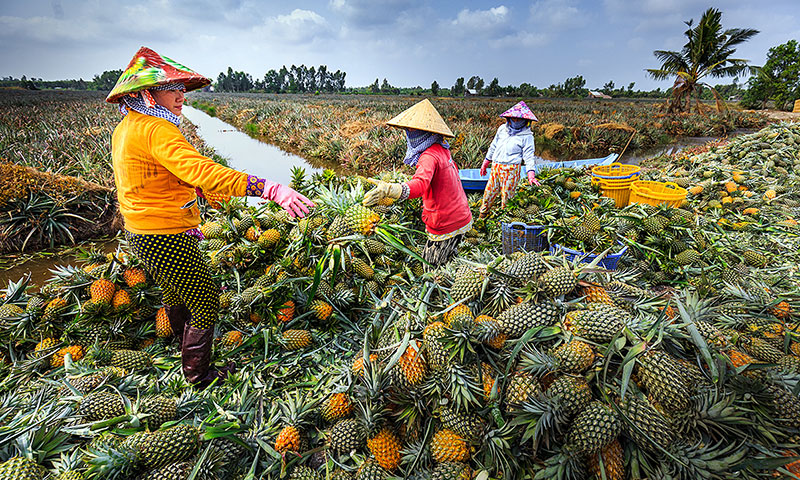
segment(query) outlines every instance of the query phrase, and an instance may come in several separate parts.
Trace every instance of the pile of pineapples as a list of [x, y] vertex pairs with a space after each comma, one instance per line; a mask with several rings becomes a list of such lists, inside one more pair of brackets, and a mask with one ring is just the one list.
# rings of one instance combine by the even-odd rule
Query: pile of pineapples
[[[0, 306], [0, 479], [83, 478], [211, 479], [244, 478], [342, 479], [599, 478], [773, 478], [795, 472], [800, 429], [800, 399], [794, 394], [800, 373], [800, 346], [797, 342], [797, 241], [788, 231], [729, 231], [701, 209], [633, 206], [618, 210], [598, 198], [578, 172], [555, 172], [542, 178], [554, 185], [547, 191], [526, 190], [507, 211], [475, 226], [454, 262], [439, 269], [426, 268], [418, 255], [423, 242], [417, 202], [362, 207], [365, 183], [324, 173], [307, 178], [298, 171], [291, 184], [318, 204], [308, 217], [297, 221], [272, 205], [253, 207], [235, 201], [204, 209], [202, 248], [219, 287], [220, 310], [211, 362], [218, 367], [233, 362], [239, 371], [203, 392], [192, 388], [182, 377], [179, 350], [160, 302], [160, 292], [124, 245], [113, 255], [87, 254], [83, 265], [60, 267], [44, 286], [10, 283]], [[629, 249], [614, 271], [548, 251], [500, 255], [499, 222], [511, 218], [546, 225], [549, 242], [596, 253], [628, 245]]]

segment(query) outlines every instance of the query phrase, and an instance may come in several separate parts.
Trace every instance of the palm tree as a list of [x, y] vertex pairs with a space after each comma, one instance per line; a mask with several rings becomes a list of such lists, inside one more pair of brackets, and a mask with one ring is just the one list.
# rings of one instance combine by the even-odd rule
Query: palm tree
[[746, 72], [755, 73], [759, 68], [748, 65], [748, 60], [732, 58], [736, 46], [743, 43], [759, 33], [759, 30], [735, 28], [723, 30], [721, 23], [721, 11], [710, 7], [703, 14], [697, 26], [693, 27], [693, 19], [685, 22], [689, 28], [685, 33], [688, 41], [680, 52], [661, 50], [657, 50], [653, 53], [662, 63], [660, 68], [647, 70], [651, 77], [657, 80], [662, 80], [676, 76], [669, 112], [691, 110], [691, 97], [695, 95], [698, 112], [702, 113], [700, 105], [700, 93], [704, 87], [710, 88], [716, 99], [719, 107], [721, 98], [714, 88], [701, 81], [706, 77], [737, 77]]

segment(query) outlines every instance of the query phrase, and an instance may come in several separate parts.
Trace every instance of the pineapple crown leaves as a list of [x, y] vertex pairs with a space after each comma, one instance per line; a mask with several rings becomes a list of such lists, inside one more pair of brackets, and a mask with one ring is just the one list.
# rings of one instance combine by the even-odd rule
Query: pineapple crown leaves
[[71, 438], [70, 434], [64, 431], [64, 419], [56, 418], [54, 412], [47, 415], [42, 421], [36, 429], [31, 429], [26, 432], [17, 438], [14, 444], [20, 455], [34, 461], [39, 464], [43, 464], [47, 462], [51, 462], [60, 458], [61, 454], [75, 449], [76, 445], [70, 442]]
[[299, 426], [306, 424], [311, 420], [310, 418], [315, 412], [322, 398], [311, 398], [307, 397], [298, 390], [293, 394], [287, 394], [284, 400], [279, 402], [279, 406], [283, 420], [288, 424]]
[[511, 426], [523, 428], [521, 443], [532, 439], [537, 446], [542, 444], [549, 448], [562, 434], [571, 419], [566, 414], [562, 406], [560, 397], [542, 396], [529, 398], [523, 402], [510, 423]]
[[85, 460], [89, 465], [87, 473], [90, 477], [107, 479], [112, 480], [126, 480], [134, 477], [138, 460], [138, 453], [128, 448], [109, 444], [101, 444], [99, 445], [90, 445], [85, 452]]
[[520, 361], [520, 368], [524, 371], [532, 373], [536, 377], [540, 377], [550, 371], [557, 370], [557, 360], [550, 355], [541, 352], [532, 345], [528, 345], [521, 351], [522, 355]]

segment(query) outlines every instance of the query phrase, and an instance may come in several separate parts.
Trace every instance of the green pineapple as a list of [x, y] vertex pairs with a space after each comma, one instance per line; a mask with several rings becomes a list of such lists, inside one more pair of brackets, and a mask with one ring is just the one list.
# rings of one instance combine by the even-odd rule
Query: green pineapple
[[366, 433], [358, 420], [351, 418], [346, 418], [335, 423], [331, 429], [328, 436], [329, 447], [336, 452], [345, 453], [361, 448], [365, 443], [366, 437]]
[[191, 425], [181, 424], [149, 434], [142, 440], [138, 450], [142, 465], [152, 469], [189, 459], [197, 450], [199, 446], [199, 432], [197, 428]]
[[593, 342], [600, 343], [608, 343], [624, 326], [618, 314], [613, 312], [601, 310], [569, 311], [564, 321], [564, 328], [575, 335]]
[[47, 470], [32, 460], [24, 457], [15, 456], [0, 465], [0, 480], [43, 480], [47, 474]]
[[469, 441], [478, 441], [484, 428], [484, 423], [478, 415], [471, 413], [460, 412], [447, 406], [442, 406], [439, 410], [439, 417], [443, 425]]
[[289, 477], [290, 480], [317, 480], [320, 478], [315, 471], [309, 467], [301, 465], [295, 467]]
[[135, 371], [145, 369], [152, 366], [152, 358], [148, 352], [124, 349], [115, 350], [99, 349], [95, 349], [90, 356], [99, 365], [109, 365], [113, 367], [117, 367], [122, 368], [128, 371]]
[[142, 412], [151, 415], [145, 421], [151, 430], [156, 430], [164, 423], [175, 419], [177, 414], [177, 405], [174, 398], [163, 396], [154, 396], [144, 400], [142, 406]]
[[629, 422], [625, 424], [627, 434], [639, 447], [652, 452], [658, 452], [658, 448], [667, 450], [670, 444], [675, 440], [676, 435], [669, 421], [651, 405], [648, 401], [629, 392], [620, 404], [621, 410]]
[[524, 403], [530, 399], [538, 397], [542, 394], [542, 389], [537, 380], [532, 375], [519, 371], [514, 373], [506, 388], [504, 398], [506, 403], [512, 411], [518, 409]]
[[468, 464], [459, 462], [443, 462], [438, 463], [431, 474], [430, 480], [470, 480], [472, 476], [471, 468]]
[[755, 337], [745, 336], [740, 339], [741, 344], [747, 353], [763, 361], [771, 363], [778, 363], [784, 356], [783, 352], [764, 339]]
[[328, 242], [330, 242], [338, 238], [349, 236], [355, 234], [355, 233], [348, 225], [345, 219], [341, 216], [337, 216], [329, 226], [326, 234], [326, 238]]
[[660, 221], [654, 217], [649, 216], [642, 219], [642, 226], [647, 233], [653, 235], [657, 235], [662, 232], [664, 227]]
[[480, 296], [485, 276], [479, 271], [466, 267], [461, 267], [455, 275], [455, 280], [451, 288], [450, 292], [454, 302], [458, 302], [464, 299], [468, 301]]
[[654, 400], [669, 411], [677, 412], [686, 410], [689, 405], [689, 390], [686, 377], [680, 364], [667, 353], [660, 350], [650, 350], [637, 358], [638, 364], [638, 373], [641, 384], [645, 387]]
[[769, 262], [769, 257], [765, 255], [754, 250], [746, 250], [742, 255], [743, 259], [748, 265], [756, 267], [762, 267], [766, 266]]
[[358, 470], [354, 480], [387, 480], [390, 474], [385, 470], [375, 461], [371, 459], [367, 459]]
[[353, 204], [345, 210], [343, 217], [348, 227], [355, 232], [364, 235], [371, 235], [374, 231], [380, 221], [380, 216], [368, 208], [360, 204]]
[[585, 379], [581, 376], [563, 375], [554, 380], [545, 393], [548, 398], [557, 400], [564, 414], [567, 418], [571, 418], [586, 407], [592, 400], [591, 388]]
[[534, 281], [548, 269], [546, 263], [538, 252], [528, 252], [518, 259], [512, 262], [505, 271], [505, 273], [516, 278], [518, 283], [525, 283], [529, 281]]
[[423, 331], [423, 349], [428, 362], [428, 366], [434, 370], [440, 369], [447, 365], [448, 359], [448, 352], [443, 340], [446, 335], [446, 327], [443, 322], [433, 322], [425, 327]]
[[537, 304], [529, 302], [524, 302], [512, 306], [500, 314], [497, 319], [500, 323], [502, 330], [511, 338], [516, 338], [520, 337], [531, 328], [552, 326], [556, 322], [558, 315], [558, 309], [552, 302], [544, 302]]
[[375, 272], [373, 268], [362, 259], [355, 256], [352, 261], [352, 267], [354, 272], [361, 277], [365, 279], [370, 280], [374, 277]]
[[573, 291], [577, 286], [577, 278], [574, 271], [567, 267], [556, 267], [546, 272], [539, 277], [538, 282], [546, 294], [552, 297], [559, 297], [567, 294]]
[[85, 396], [80, 402], [77, 413], [83, 416], [90, 421], [96, 421], [114, 418], [126, 414], [125, 403], [119, 394], [107, 392], [93, 392]]
[[381, 255], [386, 253], [386, 245], [379, 241], [371, 238], [369, 238], [364, 240], [364, 246], [369, 254], [374, 255]]
[[695, 264], [701, 261], [702, 257], [700, 253], [693, 249], [686, 249], [677, 254], [674, 258], [675, 262], [681, 265], [690, 265]]
[[620, 420], [613, 408], [599, 401], [593, 401], [577, 414], [566, 436], [566, 450], [572, 455], [582, 455], [595, 453], [616, 438], [620, 432], [622, 425]]

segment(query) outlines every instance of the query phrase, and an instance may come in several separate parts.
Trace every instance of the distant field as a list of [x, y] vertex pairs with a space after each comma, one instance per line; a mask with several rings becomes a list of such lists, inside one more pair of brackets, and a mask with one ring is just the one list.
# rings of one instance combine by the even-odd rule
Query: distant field
[[[405, 142], [399, 130], [383, 126], [384, 122], [422, 98], [372, 96], [191, 93], [188, 102], [251, 134], [308, 158], [337, 162], [349, 168], [370, 173], [395, 166], [405, 150]], [[670, 116], [662, 112], [663, 101], [525, 99], [540, 120], [534, 127], [538, 152], [546, 158], [566, 159], [601, 155], [621, 151], [630, 139], [629, 150], [645, 149], [667, 143], [676, 136], [720, 136], [735, 128], [758, 128], [768, 121], [762, 115], [731, 110], [727, 115], [702, 115], [695, 113]], [[503, 120], [497, 116], [519, 100], [504, 98], [442, 98], [431, 99], [457, 137], [450, 142], [454, 158], [464, 168], [479, 166], [497, 127]]]

